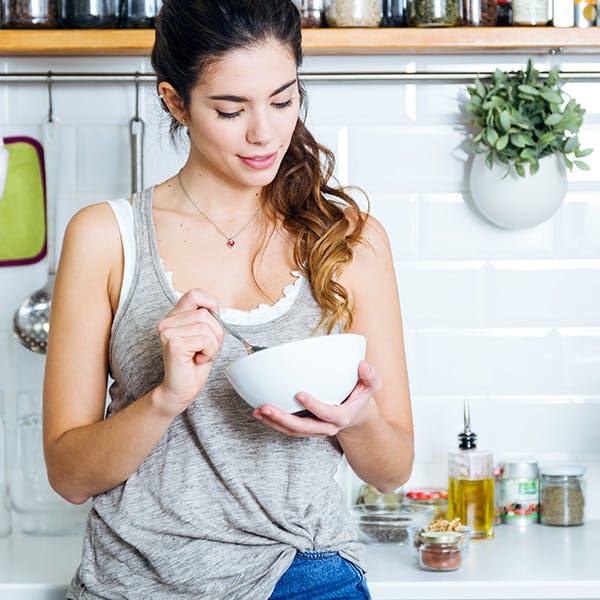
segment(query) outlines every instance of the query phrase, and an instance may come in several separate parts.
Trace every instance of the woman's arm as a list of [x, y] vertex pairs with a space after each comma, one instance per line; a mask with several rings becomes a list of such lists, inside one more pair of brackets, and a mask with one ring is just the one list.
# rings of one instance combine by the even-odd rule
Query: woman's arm
[[355, 247], [352, 261], [340, 278], [340, 282], [351, 292], [353, 320], [351, 332], [364, 335], [367, 339], [367, 359], [359, 365], [359, 382], [347, 400], [339, 407], [324, 404], [306, 394], [297, 395], [297, 400], [319, 419], [297, 417], [268, 405], [255, 410], [253, 414], [266, 424], [287, 435], [324, 437], [336, 435], [350, 464], [359, 477], [384, 492], [392, 491], [404, 483], [410, 476], [414, 453], [412, 415], [404, 347], [401, 314], [394, 268], [389, 241], [382, 226], [370, 216], [364, 228], [364, 242]]
[[113, 313], [119, 295], [122, 276], [122, 250], [118, 228], [108, 203], [88, 206], [76, 214], [67, 227], [52, 299], [51, 320], [44, 384], [44, 449], [49, 480], [53, 488], [70, 502], [80, 503], [125, 481], [140, 465], [159, 441], [175, 417], [186, 408], [203, 386], [222, 341], [220, 327], [207, 311], [197, 309], [202, 306], [216, 307], [216, 302], [198, 290], [188, 292], [159, 326], [165, 369], [165, 379], [161, 385], [106, 420], [104, 414], [108, 369], [108, 349]]

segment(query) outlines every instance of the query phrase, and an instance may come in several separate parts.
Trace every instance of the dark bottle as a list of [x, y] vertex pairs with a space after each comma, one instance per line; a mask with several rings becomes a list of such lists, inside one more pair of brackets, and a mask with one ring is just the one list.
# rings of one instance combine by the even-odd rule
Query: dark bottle
[[382, 18], [380, 26], [383, 27], [401, 27], [406, 25], [405, 13], [406, 7], [406, 0], [382, 0]]
[[512, 26], [512, 5], [511, 0], [496, 0], [495, 26]]
[[56, 0], [5, 0], [4, 2], [0, 2], [2, 10], [2, 27], [7, 28], [52, 28], [56, 27], [57, 21], [57, 7]]
[[297, 3], [301, 16], [301, 28], [318, 28], [326, 26], [325, 15], [325, 4], [324, 0], [301, 0]]
[[154, 28], [156, 19], [162, 5], [162, 0], [124, 0], [122, 3], [122, 26], [128, 28]]
[[119, 0], [62, 0], [60, 13], [61, 23], [63, 27], [70, 28], [114, 28], [118, 27], [119, 21]]

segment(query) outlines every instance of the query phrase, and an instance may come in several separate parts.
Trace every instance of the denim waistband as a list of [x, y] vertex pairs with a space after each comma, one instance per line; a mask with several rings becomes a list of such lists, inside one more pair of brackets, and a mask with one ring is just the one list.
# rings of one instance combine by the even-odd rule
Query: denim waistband
[[297, 552], [295, 558], [302, 559], [315, 560], [334, 557], [339, 555], [337, 551], [309, 551], [305, 552]]

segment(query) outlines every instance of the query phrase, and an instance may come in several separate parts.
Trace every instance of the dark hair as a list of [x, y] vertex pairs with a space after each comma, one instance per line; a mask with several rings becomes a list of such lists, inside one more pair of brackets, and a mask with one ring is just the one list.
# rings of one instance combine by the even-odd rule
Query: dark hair
[[[350, 329], [352, 319], [350, 300], [347, 290], [336, 281], [343, 268], [352, 260], [352, 248], [360, 240], [365, 218], [354, 200], [339, 186], [330, 184], [335, 162], [333, 153], [316, 142], [299, 117], [288, 150], [273, 182], [266, 187], [264, 196], [265, 208], [274, 223], [280, 218], [284, 228], [295, 235], [294, 259], [299, 270], [308, 277], [316, 299], [322, 310], [321, 325], [330, 332], [338, 320], [344, 330]], [[188, 110], [191, 92], [208, 68], [229, 52], [258, 45], [275, 39], [290, 50], [298, 68], [302, 61], [301, 15], [292, 0], [165, 0], [156, 22], [156, 37], [150, 60], [157, 76], [157, 86], [162, 82], [170, 83], [182, 99], [184, 106]], [[175, 132], [181, 125], [172, 117], [171, 132]], [[301, 106], [305, 97], [303, 88], [299, 84]]]

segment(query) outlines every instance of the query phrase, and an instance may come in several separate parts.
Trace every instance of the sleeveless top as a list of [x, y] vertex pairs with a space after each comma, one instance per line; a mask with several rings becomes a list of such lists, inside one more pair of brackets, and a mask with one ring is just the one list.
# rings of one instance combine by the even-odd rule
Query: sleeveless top
[[[204, 389], [184, 412], [175, 418], [163, 437], [136, 471], [125, 482], [93, 498], [84, 538], [81, 563], [69, 587], [68, 599], [148, 600], [266, 600], [298, 551], [336, 551], [359, 566], [361, 549], [341, 490], [334, 477], [343, 453], [335, 438], [294, 438], [275, 431], [253, 417], [251, 408], [235, 393], [223, 373], [227, 364], [245, 355], [245, 348], [227, 333]], [[133, 203], [136, 256], [132, 284], [113, 322], [109, 350], [111, 383], [108, 417], [162, 383], [163, 366], [157, 326], [178, 300], [165, 275], [158, 252], [152, 214], [152, 187], [134, 196]], [[303, 279], [300, 291], [287, 311], [267, 323], [238, 325], [240, 333], [257, 344], [271, 346], [311, 335], [322, 316], [307, 280]]]

